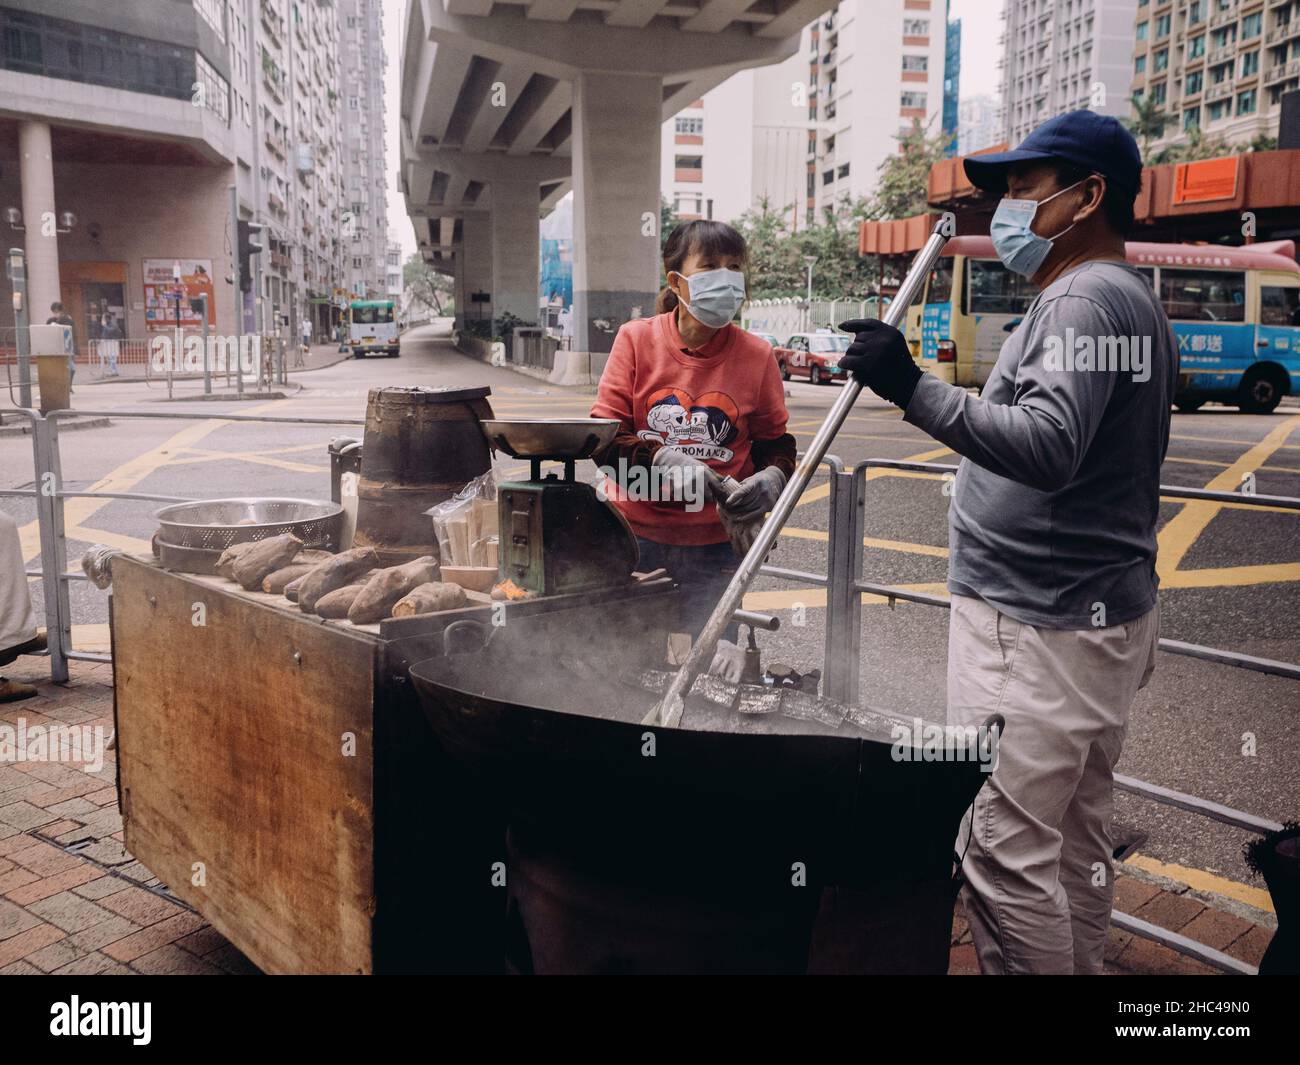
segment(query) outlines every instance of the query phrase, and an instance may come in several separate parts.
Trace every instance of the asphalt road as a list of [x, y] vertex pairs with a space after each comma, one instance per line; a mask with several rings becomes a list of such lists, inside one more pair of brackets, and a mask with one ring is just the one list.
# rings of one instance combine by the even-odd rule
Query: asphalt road
[[[64, 487], [190, 496], [259, 495], [329, 497], [327, 442], [333, 434], [361, 435], [358, 427], [260, 425], [211, 419], [150, 421], [123, 417], [124, 410], [163, 411], [177, 415], [272, 414], [361, 420], [368, 389], [377, 385], [491, 385], [493, 409], [504, 416], [583, 416], [591, 404], [590, 390], [562, 389], [463, 357], [429, 328], [406, 336], [401, 359], [351, 360], [298, 376], [291, 397], [276, 402], [165, 402], [165, 392], [139, 384], [85, 385], [73, 397], [78, 408], [115, 412], [110, 425], [62, 435]], [[1300, 818], [1300, 683], [1162, 653], [1153, 681], [1136, 701], [1120, 772], [1277, 820]], [[1300, 661], [1296, 624], [1300, 602], [1300, 514], [1167, 502], [1161, 510], [1162, 635], [1286, 661]], [[1258, 494], [1300, 496], [1300, 405], [1290, 400], [1271, 416], [1252, 416], [1212, 405], [1192, 415], [1176, 414], [1163, 483], [1236, 490], [1249, 472]], [[872, 475], [865, 492], [866, 578], [943, 593], [946, 570], [946, 498], [937, 474]], [[895, 608], [869, 598], [864, 608], [860, 668], [864, 702], [942, 719], [947, 619], [943, 609], [899, 603]], [[1116, 816], [1150, 836], [1140, 853], [1151, 869], [1200, 886], [1223, 887], [1213, 876], [1263, 887], [1243, 868], [1239, 853], [1247, 835], [1151, 802], [1120, 794]], [[782, 631], [760, 637], [766, 659], [809, 668], [823, 664], [824, 592], [762, 577], [746, 603], [782, 615]], [[863, 397], [831, 450], [848, 466], [870, 457], [957, 461], [875, 397]], [[157, 503], [68, 500], [70, 567], [91, 542], [147, 551]], [[825, 572], [828, 505], [819, 477], [789, 523], [771, 563], [803, 571]], [[790, 425], [802, 444], [809, 442], [840, 387], [789, 384]], [[71, 589], [78, 646], [102, 646], [105, 636], [106, 596], [82, 581]], [[31, 445], [27, 437], [0, 437], [0, 488], [32, 487]], [[39, 563], [31, 501], [0, 497], [23, 528], [30, 569]], [[506, 458], [497, 468], [519, 472], [520, 463]], [[179, 384], [178, 395], [194, 395], [198, 385]]]

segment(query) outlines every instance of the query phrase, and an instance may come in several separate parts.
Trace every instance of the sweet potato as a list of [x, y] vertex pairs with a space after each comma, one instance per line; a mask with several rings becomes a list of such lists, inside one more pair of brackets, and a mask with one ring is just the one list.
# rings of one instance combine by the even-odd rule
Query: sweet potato
[[434, 581], [438, 576], [438, 565], [432, 556], [424, 556], [402, 565], [378, 570], [370, 574], [363, 591], [353, 602], [348, 614], [348, 620], [355, 624], [375, 623], [388, 616], [395, 603], [417, 587]]
[[289, 564], [302, 548], [302, 541], [292, 533], [285, 533], [256, 542], [249, 550], [240, 554], [233, 566], [234, 579], [246, 590], [258, 590], [261, 586], [262, 579], [270, 573]]
[[315, 607], [315, 613], [322, 618], [331, 619], [341, 619], [347, 617], [350, 607], [365, 587], [364, 583], [354, 583], [330, 592], [320, 597], [317, 601]]
[[216, 573], [228, 580], [234, 580], [233, 568], [234, 564], [243, 553], [255, 546], [258, 541], [246, 541], [236, 543], [225, 549], [219, 557], [215, 566]]
[[296, 603], [298, 600], [298, 594], [302, 584], [308, 574], [304, 574], [289, 582], [283, 589], [283, 595], [288, 601]]
[[321, 562], [333, 557], [329, 552], [313, 550], [302, 550], [296, 555], [291, 563], [267, 574], [262, 580], [261, 591], [276, 595], [284, 592], [288, 584], [307, 573]]
[[395, 603], [392, 609], [392, 617], [401, 617], [453, 609], [463, 606], [467, 603], [467, 597], [463, 588], [456, 584], [437, 582], [421, 584]]
[[324, 595], [351, 583], [357, 583], [361, 575], [378, 566], [379, 558], [374, 548], [364, 547], [342, 552], [321, 563], [302, 579], [298, 592], [298, 605], [305, 613], [313, 613], [317, 600]]

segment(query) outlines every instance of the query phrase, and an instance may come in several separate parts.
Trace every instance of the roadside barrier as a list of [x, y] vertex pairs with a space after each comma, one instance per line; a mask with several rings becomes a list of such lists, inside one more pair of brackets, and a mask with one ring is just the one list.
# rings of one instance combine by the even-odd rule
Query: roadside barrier
[[[862, 597], [869, 594], [884, 597], [891, 607], [898, 601], [948, 608], [947, 598], [864, 579], [866, 475], [873, 469], [946, 475], [956, 473], [956, 465], [888, 459], [868, 459], [847, 470], [837, 456], [827, 455], [823, 465], [829, 468], [827, 573], [816, 573], [769, 565], [761, 567], [760, 574], [826, 590], [823, 686], [825, 696], [853, 705], [859, 700]], [[112, 662], [109, 654], [73, 648], [69, 582], [88, 580], [84, 573], [68, 570], [64, 501], [70, 498], [124, 499], [165, 503], [191, 501], [194, 497], [142, 493], [67, 490], [63, 487], [58, 429], [62, 417], [92, 417], [364, 427], [364, 419], [182, 412], [66, 410], [43, 416], [31, 409], [6, 409], [31, 420], [35, 489], [0, 489], [0, 496], [35, 499], [40, 534], [40, 570], [27, 570], [27, 577], [42, 577], [52, 682], [67, 682], [69, 660]], [[1115, 776], [1116, 788], [1214, 821], [1261, 835], [1281, 828], [1278, 823], [1204, 799], [1122, 775]], [[1255, 968], [1214, 949], [1116, 910], [1111, 917], [1117, 927], [1160, 943], [1226, 973], [1253, 974]], [[1300, 681], [1300, 665], [1252, 656], [1221, 648], [1163, 638], [1158, 642], [1161, 651]], [[1244, 494], [1162, 484], [1161, 499], [1223, 502], [1236, 506], [1300, 512], [1300, 498]]]

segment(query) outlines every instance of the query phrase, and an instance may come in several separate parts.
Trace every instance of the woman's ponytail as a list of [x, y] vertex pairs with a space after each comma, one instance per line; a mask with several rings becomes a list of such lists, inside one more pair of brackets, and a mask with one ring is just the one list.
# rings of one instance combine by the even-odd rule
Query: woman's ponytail
[[657, 297], [655, 307], [655, 314], [663, 314], [673, 310], [678, 306], [679, 300], [676, 294], [671, 287], [665, 285], [660, 291]]

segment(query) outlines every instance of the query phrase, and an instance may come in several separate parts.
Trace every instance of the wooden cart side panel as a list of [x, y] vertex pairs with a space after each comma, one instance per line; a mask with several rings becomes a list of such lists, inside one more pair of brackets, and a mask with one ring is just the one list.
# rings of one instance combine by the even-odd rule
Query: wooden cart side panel
[[[373, 963], [373, 674], [376, 642], [240, 598], [138, 562], [114, 566], [113, 623], [115, 636], [119, 768], [127, 849], [264, 970], [274, 973], [371, 972]], [[207, 609], [204, 626], [192, 623], [198, 602]], [[354, 737], [355, 754], [344, 753], [348, 735]]]

